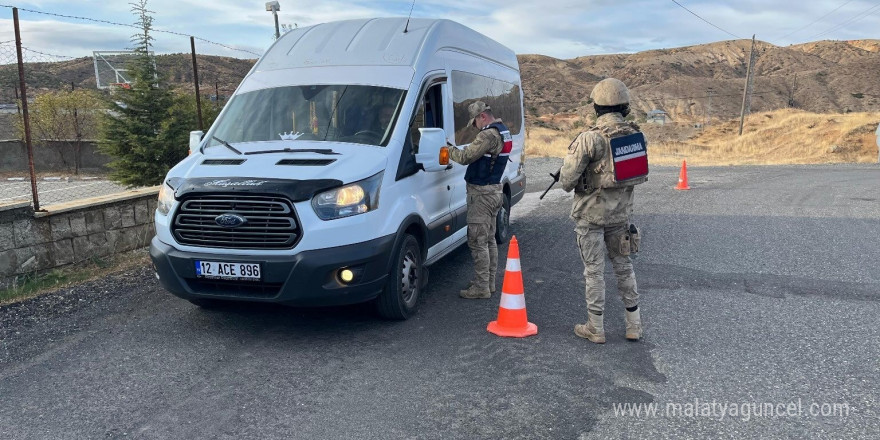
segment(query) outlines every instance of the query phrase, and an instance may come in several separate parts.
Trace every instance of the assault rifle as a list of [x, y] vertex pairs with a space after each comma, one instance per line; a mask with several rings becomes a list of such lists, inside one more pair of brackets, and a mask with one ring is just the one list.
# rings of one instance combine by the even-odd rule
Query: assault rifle
[[553, 182], [550, 185], [539, 198], [539, 200], [542, 200], [543, 198], [555, 184], [559, 181], [561, 172], [561, 168], [555, 173], [550, 173], [549, 175], [553, 178]]

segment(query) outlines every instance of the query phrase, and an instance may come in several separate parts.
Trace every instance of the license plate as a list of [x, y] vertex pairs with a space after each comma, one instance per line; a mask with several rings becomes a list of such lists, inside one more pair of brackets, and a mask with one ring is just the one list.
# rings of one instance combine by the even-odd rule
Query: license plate
[[259, 263], [222, 262], [214, 261], [197, 261], [195, 263], [196, 276], [199, 278], [241, 281], [261, 281], [261, 268]]

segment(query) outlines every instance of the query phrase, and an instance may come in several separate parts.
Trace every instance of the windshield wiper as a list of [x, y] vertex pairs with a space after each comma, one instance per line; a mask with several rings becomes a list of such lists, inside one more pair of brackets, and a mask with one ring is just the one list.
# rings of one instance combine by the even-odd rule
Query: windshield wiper
[[216, 140], [229, 149], [238, 154], [241, 155], [242, 153], [227, 142], [215, 136], [212, 136], [212, 139]]
[[335, 152], [331, 149], [301, 149], [283, 148], [285, 149], [266, 150], [247, 152], [243, 153], [246, 155], [262, 154], [275, 153], [291, 153], [308, 152], [327, 155], [339, 155], [340, 153]]

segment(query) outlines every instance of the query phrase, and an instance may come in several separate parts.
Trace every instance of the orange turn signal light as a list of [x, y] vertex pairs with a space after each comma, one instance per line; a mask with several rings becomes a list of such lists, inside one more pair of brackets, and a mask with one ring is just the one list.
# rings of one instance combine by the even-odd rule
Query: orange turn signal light
[[442, 165], [448, 165], [450, 156], [449, 155], [449, 148], [445, 146], [441, 147], [439, 155], [439, 164]]

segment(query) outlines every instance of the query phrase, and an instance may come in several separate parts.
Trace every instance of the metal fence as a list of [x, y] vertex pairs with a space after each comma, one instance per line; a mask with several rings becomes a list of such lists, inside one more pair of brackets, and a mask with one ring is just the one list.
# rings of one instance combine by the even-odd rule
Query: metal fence
[[[109, 94], [116, 87], [127, 87], [121, 62], [114, 67], [107, 52], [77, 57], [53, 53], [29, 43], [28, 34], [20, 30], [20, 21], [44, 19], [46, 15], [57, 15], [50, 12], [29, 10], [0, 5], [0, 12], [11, 11], [16, 39], [0, 42], [0, 204], [19, 201], [30, 201], [36, 211], [49, 205], [120, 192], [126, 188], [109, 180], [107, 164], [113, 159], [101, 154], [97, 147], [97, 117], [84, 111], [76, 115], [76, 124], [62, 127], [47, 114], [40, 114], [38, 101], [47, 99], [61, 91], [90, 90], [97, 94]], [[192, 93], [196, 96], [201, 120], [202, 107], [219, 110], [249, 67], [247, 59], [256, 59], [260, 54], [176, 32], [153, 30], [154, 40], [163, 42], [165, 47], [180, 47], [180, 54], [167, 56], [164, 62], [173, 66], [169, 80], [188, 87], [177, 87], [177, 92]], [[196, 41], [201, 45], [213, 45], [237, 51], [243, 60], [241, 72], [232, 71], [222, 62], [207, 62], [196, 53]], [[115, 23], [83, 17], [63, 16], [67, 19], [88, 21], [90, 26], [119, 27], [136, 27], [122, 23]], [[56, 35], [62, 41], [65, 35]], [[52, 30], [56, 34], [64, 30]]]

